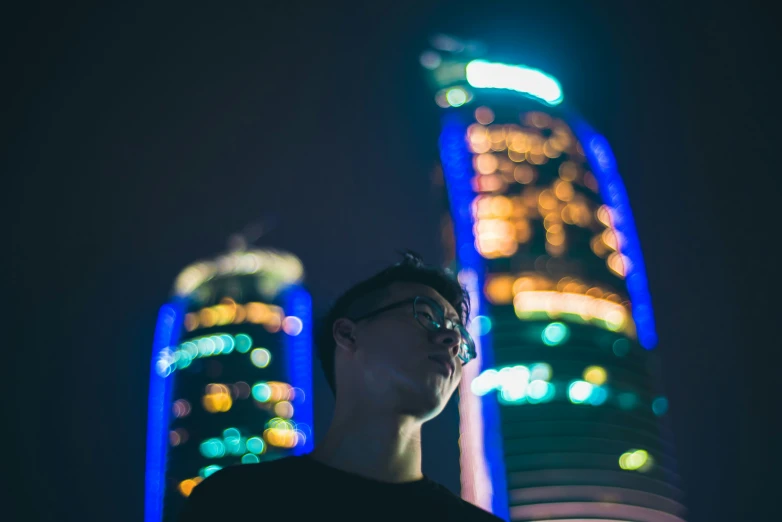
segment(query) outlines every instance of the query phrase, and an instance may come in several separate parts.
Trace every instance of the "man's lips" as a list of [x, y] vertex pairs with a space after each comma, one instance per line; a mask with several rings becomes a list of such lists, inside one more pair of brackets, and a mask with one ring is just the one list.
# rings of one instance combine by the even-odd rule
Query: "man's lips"
[[446, 376], [451, 377], [453, 374], [455, 369], [452, 361], [443, 357], [429, 356], [429, 360], [435, 363], [437, 366]]

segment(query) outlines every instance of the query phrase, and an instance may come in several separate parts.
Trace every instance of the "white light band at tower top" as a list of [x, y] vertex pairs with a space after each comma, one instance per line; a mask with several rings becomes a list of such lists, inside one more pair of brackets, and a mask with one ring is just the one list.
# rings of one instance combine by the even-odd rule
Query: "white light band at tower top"
[[552, 106], [562, 103], [563, 95], [559, 82], [553, 77], [539, 70], [521, 65], [509, 65], [501, 63], [495, 63], [482, 60], [473, 60], [466, 65], [466, 78], [469, 84], [476, 88], [494, 88], [511, 90], [534, 97]]

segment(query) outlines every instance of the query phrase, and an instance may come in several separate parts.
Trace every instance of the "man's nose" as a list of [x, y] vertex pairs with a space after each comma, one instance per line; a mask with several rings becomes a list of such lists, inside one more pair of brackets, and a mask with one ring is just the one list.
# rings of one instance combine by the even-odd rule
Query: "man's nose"
[[458, 354], [460, 345], [462, 340], [458, 331], [441, 326], [435, 333], [435, 342], [448, 348], [449, 354], [454, 357]]

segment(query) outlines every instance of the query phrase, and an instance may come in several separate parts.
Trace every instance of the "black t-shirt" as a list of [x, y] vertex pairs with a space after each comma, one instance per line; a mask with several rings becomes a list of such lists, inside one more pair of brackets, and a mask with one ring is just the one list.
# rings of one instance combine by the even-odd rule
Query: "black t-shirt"
[[330, 467], [307, 456], [285, 458], [265, 463], [233, 466], [220, 470], [194, 488], [179, 518], [179, 522], [251, 521], [255, 522], [340, 521], [385, 521], [420, 522], [444, 521], [497, 522], [501, 519], [463, 500], [442, 486], [426, 478], [412, 482], [396, 484], [377, 481]]

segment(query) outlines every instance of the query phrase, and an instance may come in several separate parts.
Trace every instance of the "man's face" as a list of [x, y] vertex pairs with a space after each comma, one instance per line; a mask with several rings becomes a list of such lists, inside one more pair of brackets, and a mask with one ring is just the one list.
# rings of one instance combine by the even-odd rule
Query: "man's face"
[[389, 287], [388, 296], [375, 308], [410, 299], [410, 303], [393, 308], [369, 319], [355, 323], [354, 334], [356, 340], [355, 363], [361, 373], [362, 389], [379, 405], [384, 405], [400, 414], [406, 414], [427, 420], [439, 414], [445, 406], [458, 385], [462, 374], [462, 364], [456, 355], [460, 340], [459, 333], [444, 328], [434, 331], [427, 329], [414, 317], [412, 300], [418, 296], [428, 297], [438, 303], [445, 312], [445, 317], [460, 323], [459, 315], [451, 304], [432, 288], [421, 284], [409, 283], [395, 283]]

